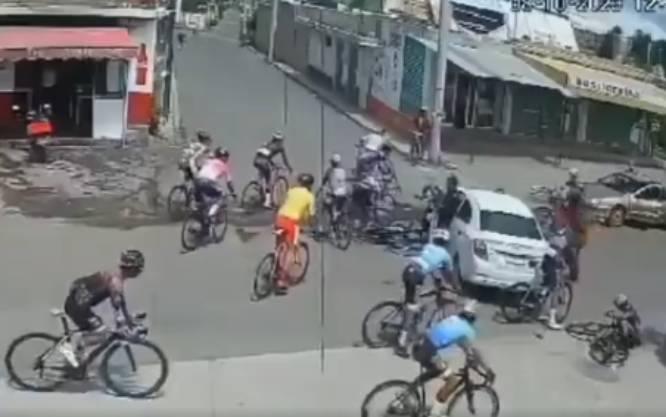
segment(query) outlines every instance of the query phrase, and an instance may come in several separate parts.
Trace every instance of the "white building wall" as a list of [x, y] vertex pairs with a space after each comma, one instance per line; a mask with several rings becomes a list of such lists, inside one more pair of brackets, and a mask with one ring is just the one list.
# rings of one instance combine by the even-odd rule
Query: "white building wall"
[[372, 96], [386, 105], [397, 110], [400, 108], [400, 101], [402, 74], [402, 49], [404, 42], [404, 34], [400, 23], [384, 20], [382, 26], [382, 40], [385, 46], [378, 51], [373, 67]]

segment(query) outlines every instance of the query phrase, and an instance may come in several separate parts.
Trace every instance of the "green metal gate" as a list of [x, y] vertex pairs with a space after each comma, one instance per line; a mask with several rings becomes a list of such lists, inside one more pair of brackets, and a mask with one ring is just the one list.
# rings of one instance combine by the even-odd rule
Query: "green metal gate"
[[400, 111], [407, 114], [412, 114], [417, 112], [422, 105], [423, 95], [423, 88], [425, 69], [424, 71], [426, 53], [425, 46], [420, 42], [406, 35], [403, 50], [403, 70], [401, 87], [400, 106]]

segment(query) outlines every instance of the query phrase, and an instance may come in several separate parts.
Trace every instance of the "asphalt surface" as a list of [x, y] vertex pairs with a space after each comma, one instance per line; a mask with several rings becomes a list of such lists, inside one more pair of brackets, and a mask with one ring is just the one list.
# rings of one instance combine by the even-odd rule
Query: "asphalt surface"
[[[403, 260], [371, 245], [356, 245], [344, 253], [327, 246], [311, 243], [312, 259], [306, 282], [286, 296], [253, 303], [249, 298], [254, 269], [261, 257], [272, 248], [268, 215], [254, 217], [242, 225], [249, 229], [230, 228], [225, 243], [184, 255], [180, 253], [180, 225], [164, 225], [125, 231], [75, 226], [50, 220], [25, 219], [19, 215], [0, 216], [0, 262], [3, 266], [4, 289], [0, 294], [0, 346], [5, 346], [16, 336], [27, 331], [58, 330], [58, 323], [48, 316], [48, 309], [62, 303], [70, 280], [103, 268], [112, 268], [121, 248], [138, 247], [147, 254], [148, 266], [143, 278], [128, 284], [130, 306], [149, 312], [152, 338], [162, 346], [171, 360], [186, 360], [318, 349], [323, 343], [326, 348], [351, 346], [360, 339], [360, 321], [369, 308], [383, 299], [400, 297], [400, 273]], [[297, 171], [321, 172], [321, 161], [334, 152], [341, 153], [348, 165], [354, 157], [353, 145], [363, 132], [359, 126], [324, 105], [324, 125], [322, 142], [320, 119], [322, 106], [316, 97], [291, 81], [287, 82], [288, 122], [283, 126], [284, 74], [266, 64], [263, 57], [250, 50], [238, 48], [236, 24], [223, 21], [215, 31], [190, 38], [176, 59], [182, 113], [189, 132], [204, 128], [231, 152], [238, 188], [255, 176], [251, 163], [254, 150], [278, 128], [286, 134], [290, 160]], [[666, 245], [666, 234], [660, 230], [623, 229], [598, 231], [583, 254], [582, 281], [576, 288], [573, 317], [585, 319], [598, 318], [617, 292], [626, 292], [643, 312], [660, 312], [665, 288], [661, 250]], [[461, 177], [468, 186], [503, 186], [511, 193], [524, 194], [531, 183], [562, 181], [563, 172], [528, 159], [478, 158], [470, 166], [460, 157], [451, 157], [460, 164]], [[444, 181], [445, 172], [426, 168], [414, 168], [395, 158], [405, 198], [417, 191], [426, 181]], [[509, 334], [532, 334], [534, 326], [501, 326], [490, 320], [495, 309], [486, 306], [481, 313], [481, 336], [487, 338]]]

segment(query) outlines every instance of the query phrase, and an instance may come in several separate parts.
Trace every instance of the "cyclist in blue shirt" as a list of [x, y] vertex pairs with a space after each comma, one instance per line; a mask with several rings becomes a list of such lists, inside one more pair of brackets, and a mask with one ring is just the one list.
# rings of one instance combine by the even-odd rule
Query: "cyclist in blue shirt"
[[470, 361], [475, 368], [482, 370], [490, 382], [494, 381], [495, 375], [493, 370], [487, 365], [480, 352], [472, 343], [476, 335], [474, 324], [476, 320], [475, 301], [468, 301], [459, 314], [445, 318], [431, 328], [423, 340], [414, 350], [414, 358], [424, 368], [424, 372], [419, 376], [419, 382], [424, 384], [431, 380], [440, 377], [444, 379], [445, 383], [438, 391], [430, 411], [430, 416], [439, 416], [443, 414], [445, 405], [449, 397], [457, 387], [458, 378], [449, 362], [446, 357], [452, 347], [458, 346]]
[[410, 259], [402, 274], [404, 288], [405, 308], [406, 313], [404, 323], [398, 340], [397, 353], [402, 357], [408, 356], [408, 341], [410, 332], [414, 329], [416, 320], [420, 307], [416, 300], [416, 289], [423, 284], [427, 276], [432, 276], [438, 289], [442, 287], [442, 277], [450, 283], [454, 283], [451, 258], [446, 247], [449, 240], [449, 232], [444, 229], [434, 229], [431, 234], [431, 241], [424, 246], [419, 255]]

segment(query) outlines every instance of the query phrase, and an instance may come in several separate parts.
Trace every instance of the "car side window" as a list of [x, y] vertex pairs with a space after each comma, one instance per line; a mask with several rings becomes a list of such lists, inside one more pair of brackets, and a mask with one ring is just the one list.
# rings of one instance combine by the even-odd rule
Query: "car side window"
[[471, 220], [472, 214], [472, 212], [471, 205], [467, 199], [465, 199], [460, 206], [456, 214], [456, 217], [461, 220], [468, 225]]
[[661, 191], [661, 187], [657, 186], [649, 186], [640, 191], [636, 195], [636, 199], [647, 200], [657, 200], [661, 199], [662, 195]]

